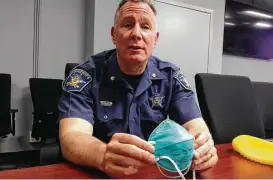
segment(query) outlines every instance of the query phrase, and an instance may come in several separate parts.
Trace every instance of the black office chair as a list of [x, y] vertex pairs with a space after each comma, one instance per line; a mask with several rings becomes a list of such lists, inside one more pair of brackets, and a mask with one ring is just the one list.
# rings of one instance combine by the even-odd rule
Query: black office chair
[[57, 122], [59, 114], [58, 111], [58, 105], [62, 92], [62, 80], [58, 79], [31, 78], [29, 81], [31, 94], [33, 105], [34, 110], [33, 115], [32, 137], [38, 140], [40, 138], [44, 139], [53, 138], [53, 139], [58, 137], [58, 131]]
[[80, 64], [78, 63], [67, 63], [65, 69], [65, 78], [68, 77], [68, 76], [73, 68], [74, 68], [78, 65]]
[[231, 143], [234, 138], [239, 135], [245, 134], [255, 136], [261, 138], [265, 138], [265, 133], [264, 128], [258, 109], [256, 101], [254, 95], [251, 82], [248, 77], [226, 75], [222, 75], [203, 73], [199, 73], [201, 74], [196, 74], [195, 79], [197, 95], [200, 107], [203, 117], [207, 124], [211, 132], [213, 137], [216, 144], [227, 143]]
[[264, 126], [267, 138], [273, 138], [273, 95], [273, 83], [261, 82], [252, 82], [253, 87], [256, 99], [257, 99], [259, 109], [262, 116], [262, 119], [264, 123]]
[[19, 111], [16, 109], [11, 109], [11, 75], [9, 74], [5, 74], [1, 73], [0, 76], [0, 82], [1, 86], [0, 91], [0, 137], [5, 137], [9, 134], [11, 133], [14, 137], [15, 133], [15, 122], [16, 118], [15, 114]]

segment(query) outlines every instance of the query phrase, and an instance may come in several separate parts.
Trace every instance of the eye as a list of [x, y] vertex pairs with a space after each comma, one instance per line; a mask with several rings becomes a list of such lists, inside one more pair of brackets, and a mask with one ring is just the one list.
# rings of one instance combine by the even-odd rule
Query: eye
[[126, 23], [122, 26], [126, 28], [131, 28], [133, 26], [129, 23]]
[[143, 25], [142, 28], [144, 29], [148, 29], [146, 30], [150, 29], [150, 26], [148, 25]]

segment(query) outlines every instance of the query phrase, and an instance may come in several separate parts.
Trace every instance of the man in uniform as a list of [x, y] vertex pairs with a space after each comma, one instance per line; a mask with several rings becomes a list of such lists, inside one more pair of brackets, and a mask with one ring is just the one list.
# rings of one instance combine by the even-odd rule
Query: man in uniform
[[66, 159], [77, 164], [98, 169], [112, 176], [136, 173], [140, 167], [155, 163], [154, 148], [147, 140], [150, 134], [159, 123], [168, 117], [180, 124], [195, 136], [195, 149], [192, 169], [199, 170], [209, 168], [215, 165], [218, 159], [212, 138], [207, 127], [202, 118], [194, 97], [194, 94], [179, 68], [168, 62], [163, 61], [156, 57], [152, 56], [152, 51], [155, 46], [159, 36], [156, 26], [156, 9], [149, 0], [123, 0], [116, 12], [114, 25], [111, 30], [112, 41], [116, 45], [116, 49], [106, 51], [92, 56], [84, 63], [74, 68], [63, 84], [64, 93], [60, 101], [59, 110], [60, 110], [59, 135], [62, 152]]

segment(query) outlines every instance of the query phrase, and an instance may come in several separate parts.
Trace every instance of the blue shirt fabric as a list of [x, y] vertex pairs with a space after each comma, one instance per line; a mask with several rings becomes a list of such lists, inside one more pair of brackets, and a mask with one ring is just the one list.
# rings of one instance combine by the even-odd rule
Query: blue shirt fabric
[[112, 135], [119, 132], [132, 134], [146, 140], [148, 139], [151, 133], [159, 123], [167, 118], [171, 119], [182, 125], [190, 120], [201, 117], [199, 109], [196, 103], [194, 94], [188, 85], [186, 80], [178, 67], [168, 62], [162, 61], [153, 56], [150, 57], [145, 70], [135, 91], [124, 78], [117, 62], [116, 50], [112, 49], [92, 56], [84, 63], [74, 68], [63, 84], [63, 94], [59, 102], [60, 119], [67, 118], [81, 118], [89, 122], [93, 125], [93, 136], [107, 143], [111, 139]]

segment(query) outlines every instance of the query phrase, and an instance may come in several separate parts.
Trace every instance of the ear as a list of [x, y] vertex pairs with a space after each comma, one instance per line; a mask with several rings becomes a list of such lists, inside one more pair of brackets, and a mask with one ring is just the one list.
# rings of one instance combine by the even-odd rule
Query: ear
[[113, 44], [116, 44], [116, 37], [115, 28], [116, 27], [112, 26], [111, 31], [111, 35]]
[[159, 32], [157, 32], [156, 35], [155, 39], [154, 46], [155, 47], [158, 41], [159, 37]]

